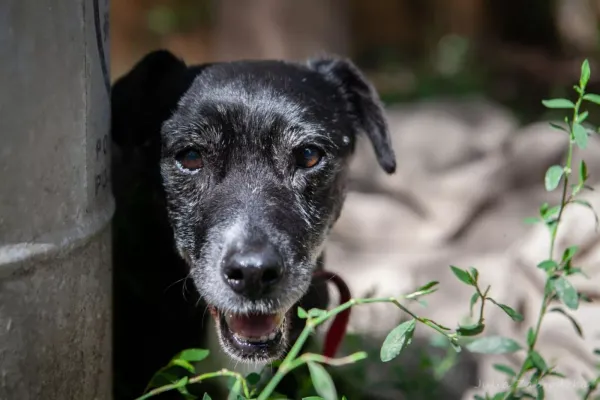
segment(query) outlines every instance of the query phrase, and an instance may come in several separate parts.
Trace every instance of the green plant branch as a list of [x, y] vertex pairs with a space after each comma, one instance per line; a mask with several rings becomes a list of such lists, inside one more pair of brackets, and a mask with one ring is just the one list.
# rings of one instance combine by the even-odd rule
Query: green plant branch
[[[274, 391], [285, 375], [298, 366], [307, 362], [306, 359], [302, 360], [302, 356], [298, 358], [298, 355], [309, 336], [314, 332], [316, 327], [340, 313], [356, 305], [361, 305], [375, 303], [392, 303], [415, 319], [447, 337], [450, 341], [454, 338], [441, 328], [418, 316], [404, 306], [395, 297], [388, 297], [386, 298], [352, 299], [342, 304], [331, 310], [325, 312], [321, 315], [315, 318], [308, 318], [305, 327], [287, 355], [279, 367], [276, 373], [262, 391], [257, 400], [267, 400]], [[322, 358], [330, 363], [335, 361], [330, 359]], [[348, 356], [340, 360], [346, 361]], [[298, 361], [298, 365], [295, 364], [297, 359], [303, 361]]]
[[583, 99], [583, 90], [575, 105], [573, 115], [572, 121], [570, 126], [568, 151], [565, 170], [564, 171], [563, 187], [561, 199], [561, 206], [557, 218], [556, 223], [551, 233], [551, 242], [549, 259], [554, 259], [554, 252], [556, 241], [559, 224], [563, 215], [564, 210], [570, 201], [567, 197], [568, 184], [570, 175], [572, 171], [572, 162], [574, 146], [574, 124], [577, 123], [577, 119], [579, 114], [579, 110]]
[[597, 377], [595, 380], [588, 383], [588, 387], [582, 399], [585, 400], [589, 400], [594, 392], [595, 392], [600, 384], [600, 377]]
[[[552, 222], [550, 246], [548, 260], [554, 260], [554, 255], [558, 229], [563, 216], [564, 211], [572, 197], [567, 198], [569, 183], [569, 178], [572, 171], [572, 162], [574, 146], [574, 127], [577, 122], [580, 107], [583, 100], [584, 92], [584, 88], [581, 88], [578, 99], [573, 109], [573, 115], [572, 120], [569, 126], [569, 143], [566, 164], [563, 175], [563, 183], [560, 208], [556, 220]], [[553, 290], [549, 288], [550, 280], [554, 272], [548, 272], [547, 275], [544, 293], [534, 331], [533, 338], [529, 344], [527, 356], [514, 380], [504, 398], [506, 400], [512, 397], [519, 388], [519, 384], [527, 371], [528, 364], [527, 361], [529, 353], [534, 350], [538, 339], [544, 317], [553, 294]]]
[[[184, 386], [195, 383], [199, 383], [206, 380], [215, 378], [220, 377], [232, 377], [241, 383], [244, 395], [248, 398], [250, 397], [248, 388], [247, 383], [242, 375], [238, 373], [224, 369], [216, 372], [207, 373], [190, 378]], [[165, 385], [152, 390], [148, 392], [142, 396], [137, 398], [136, 400], [144, 400], [162, 393], [180, 388], [182, 385], [178, 383], [172, 383], [174, 384]]]
[[484, 323], [484, 316], [485, 302], [487, 298], [487, 295], [491, 287], [488, 284], [488, 286], [485, 291], [485, 292], [482, 293], [478, 285], [475, 285], [476, 290], [481, 300], [480, 312], [479, 317], [478, 324], [481, 325]]

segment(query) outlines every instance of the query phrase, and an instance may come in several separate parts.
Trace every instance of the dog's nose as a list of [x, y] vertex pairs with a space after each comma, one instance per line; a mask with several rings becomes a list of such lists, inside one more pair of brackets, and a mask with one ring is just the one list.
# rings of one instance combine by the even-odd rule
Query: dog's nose
[[225, 259], [223, 265], [224, 278], [226, 282], [236, 293], [251, 298], [257, 298], [268, 293], [281, 280], [283, 273], [283, 262], [279, 253], [271, 246], [265, 246], [259, 249], [231, 252]]

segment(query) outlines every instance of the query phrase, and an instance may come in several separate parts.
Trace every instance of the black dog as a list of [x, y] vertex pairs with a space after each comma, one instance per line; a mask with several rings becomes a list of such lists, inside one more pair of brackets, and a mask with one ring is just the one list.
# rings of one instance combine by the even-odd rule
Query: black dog
[[[324, 244], [328, 233], [341, 212], [349, 161], [359, 134], [365, 132], [372, 144], [381, 167], [390, 174], [395, 170], [395, 160], [382, 108], [375, 90], [350, 61], [334, 58], [313, 59], [304, 64], [275, 61], [242, 61], [189, 67], [165, 50], [149, 54], [112, 87], [112, 137], [117, 146], [113, 172], [113, 186], [117, 203], [114, 234], [115, 256], [115, 363], [117, 379], [135, 379], [129, 368], [146, 369], [138, 378], [159, 365], [149, 362], [151, 354], [163, 359], [186, 347], [197, 346], [205, 308], [195, 303], [203, 301], [215, 320], [221, 347], [233, 360], [267, 362], [282, 357], [301, 326], [295, 318], [297, 304], [326, 307], [328, 300], [315, 294], [320, 289], [311, 276], [322, 265]], [[184, 302], [182, 292], [190, 280], [191, 299]], [[169, 285], [182, 279], [178, 290], [165, 291]]]

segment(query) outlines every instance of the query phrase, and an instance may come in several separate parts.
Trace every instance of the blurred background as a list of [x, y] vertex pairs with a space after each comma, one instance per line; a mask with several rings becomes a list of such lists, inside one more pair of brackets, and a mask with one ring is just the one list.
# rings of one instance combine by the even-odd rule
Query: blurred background
[[308, 0], [299, 2], [271, 0], [246, 1], [228, 0], [113, 0], [110, 4], [112, 79], [117, 79], [147, 52], [157, 48], [168, 48], [191, 63], [250, 58], [302, 59], [326, 51], [349, 56], [371, 76], [386, 101], [391, 102], [448, 94], [483, 93], [514, 108], [527, 117], [541, 110], [539, 98], [554, 90], [559, 91], [569, 87], [578, 76], [581, 57], [597, 54], [600, 2], [592, 0], [456, 0], [450, 2], [441, 0]]
[[[541, 203], [557, 204], [559, 194], [546, 192], [542, 184], [547, 167], [565, 161], [566, 135], [549, 127], [546, 121], [564, 118], [564, 114], [544, 110], [540, 100], [551, 97], [573, 97], [572, 85], [578, 81], [582, 59], [589, 58], [592, 70], [589, 91], [600, 92], [598, 65], [600, 1], [594, 0], [215, 0], [112, 0], [110, 12], [112, 80], [118, 79], [148, 52], [166, 47], [189, 64], [251, 58], [304, 59], [327, 51], [350, 57], [374, 83], [386, 105], [399, 166], [397, 174], [389, 177], [379, 170], [367, 143], [360, 144], [353, 168], [350, 193], [342, 216], [333, 233], [327, 251], [328, 267], [346, 278], [355, 297], [386, 296], [409, 292], [431, 280], [441, 281], [441, 289], [422, 304], [411, 305], [414, 311], [449, 326], [469, 320], [470, 289], [455, 280], [447, 266], [478, 267], [482, 282], [492, 284], [491, 297], [520, 311], [526, 319], [516, 324], [498, 309], [487, 309], [487, 334], [501, 334], [523, 341], [528, 328], [535, 323], [543, 293], [544, 275], [535, 265], [547, 257], [549, 238], [545, 227], [523, 224], [525, 217], [535, 216]], [[500, 391], [505, 380], [492, 364], [503, 363], [517, 368], [523, 360], [517, 355], [478, 358], [453, 352], [424, 329], [417, 329], [415, 350], [396, 363], [380, 364], [377, 351], [385, 334], [406, 317], [393, 308], [372, 306], [354, 310], [345, 352], [372, 347], [372, 356], [367, 363], [340, 369], [337, 378], [349, 393], [365, 393], [365, 398], [388, 399], [470, 398], [483, 390]], [[549, 360], [558, 362], [569, 383], [548, 390], [547, 398], [574, 398], [583, 383], [581, 374], [598, 374], [592, 349], [600, 347], [600, 310], [593, 302], [572, 313], [581, 323], [586, 335], [581, 339], [564, 316], [553, 314], [546, 319], [538, 350]], [[590, 210], [574, 208], [566, 213], [557, 251], [575, 243], [582, 248], [576, 259], [591, 279], [573, 279], [573, 284], [591, 300], [600, 298], [600, 239]], [[594, 135], [585, 154], [594, 188], [600, 183], [600, 143]], [[585, 195], [600, 210], [598, 190]], [[599, 121], [597, 108], [589, 107], [591, 123]], [[576, 151], [575, 163], [583, 156]]]

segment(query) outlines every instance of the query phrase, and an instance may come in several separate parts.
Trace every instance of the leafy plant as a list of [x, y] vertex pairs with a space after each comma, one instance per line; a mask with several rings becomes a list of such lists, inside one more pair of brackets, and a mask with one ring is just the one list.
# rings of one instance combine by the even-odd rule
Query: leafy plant
[[[329, 311], [316, 309], [306, 310], [298, 308], [298, 316], [306, 320], [305, 327], [285, 358], [279, 365], [277, 371], [260, 392], [257, 387], [258, 377], [245, 377], [232, 371], [226, 370], [194, 376], [187, 374], [183, 376], [173, 374], [173, 367], [183, 367], [183, 371], [193, 374], [195, 370], [188, 354], [193, 354], [200, 360], [208, 355], [207, 350], [189, 350], [178, 355], [164, 368], [157, 372], [151, 381], [147, 393], [136, 400], [143, 400], [170, 390], [177, 390], [186, 398], [197, 398], [186, 390], [187, 385], [218, 377], [229, 377], [234, 379], [235, 383], [231, 390], [235, 399], [247, 399], [268, 400], [276, 398], [276, 389], [284, 376], [301, 366], [307, 365], [315, 389], [323, 400], [337, 400], [338, 396], [333, 380], [323, 365], [338, 366], [356, 362], [366, 358], [366, 352], [358, 352], [342, 358], [328, 358], [318, 354], [308, 353], [300, 355], [301, 349], [317, 327], [346, 309], [354, 306], [375, 303], [391, 303], [409, 315], [410, 319], [402, 323], [389, 333], [382, 344], [380, 355], [381, 361], [387, 362], [396, 358], [411, 342], [418, 323], [426, 326], [444, 337], [458, 353], [461, 349], [460, 341], [477, 335], [485, 329], [483, 313], [486, 302], [490, 301], [500, 307], [512, 318], [518, 320], [523, 319], [517, 312], [508, 306], [498, 303], [487, 295], [489, 287], [483, 292], [478, 283], [479, 272], [474, 268], [463, 270], [453, 266], [452, 270], [457, 278], [475, 289], [473, 304], [478, 301], [481, 303], [477, 324], [470, 326], [459, 326], [455, 331], [427, 318], [418, 316], [400, 303], [400, 299], [407, 300], [417, 300], [436, 291], [437, 282], [431, 282], [419, 288], [415, 292], [396, 298], [375, 298], [353, 299]], [[514, 351], [514, 346], [491, 344], [484, 339], [469, 342], [470, 350], [474, 352], [487, 352], [500, 353]], [[162, 382], [166, 380], [170, 383], [156, 388], [154, 382]]]
[[[540, 400], [545, 398], [544, 380], [550, 376], [562, 378], [555, 365], [550, 365], [537, 350], [536, 346], [544, 317], [550, 312], [560, 313], [570, 320], [578, 334], [583, 335], [577, 322], [567, 311], [560, 307], [549, 308], [552, 301], [557, 300], [571, 310], [576, 310], [586, 298], [577, 292], [569, 280], [570, 275], [583, 274], [582, 269], [573, 265], [573, 259], [578, 250], [577, 246], [568, 247], [558, 258], [555, 254], [557, 233], [566, 207], [575, 204], [586, 207], [593, 211], [591, 204], [578, 198], [579, 193], [590, 188], [586, 185], [589, 175], [584, 160], [579, 164], [576, 183], [572, 185], [574, 146], [585, 149], [592, 131], [583, 126], [589, 112], [581, 110], [585, 102], [600, 104], [600, 95], [585, 92], [590, 76], [590, 68], [587, 59], [582, 65], [580, 83], [573, 87], [578, 96], [576, 102], [566, 99], [543, 100], [543, 104], [548, 108], [569, 110], [573, 115], [564, 119], [564, 124], [550, 124], [569, 135], [566, 165], [552, 165], [545, 174], [544, 183], [547, 191], [554, 191], [561, 186], [562, 194], [560, 204], [554, 206], [544, 203], [539, 210], [539, 216], [528, 221], [542, 223], [549, 229], [550, 249], [547, 259], [536, 265], [547, 274], [542, 304], [535, 326], [529, 329], [524, 343], [500, 336], [477, 337], [485, 330], [484, 310], [487, 304], [498, 307], [515, 322], [523, 321], [523, 316], [509, 306], [498, 302], [489, 296], [490, 287], [481, 288], [479, 281], [479, 271], [474, 268], [464, 269], [454, 266], [450, 267], [456, 278], [473, 290], [469, 305], [470, 315], [473, 323], [460, 325], [454, 330], [431, 320], [417, 315], [400, 302], [415, 301], [436, 291], [438, 281], [430, 282], [409, 295], [394, 297], [353, 299], [330, 310], [298, 308], [298, 316], [306, 321], [303, 331], [284, 359], [276, 364], [277, 370], [267, 383], [261, 383], [262, 377], [257, 374], [243, 375], [225, 369], [215, 372], [197, 375], [193, 363], [205, 360], [209, 351], [197, 349], [186, 350], [175, 357], [153, 377], [144, 395], [136, 400], [144, 400], [169, 390], [178, 390], [185, 399], [198, 399], [186, 389], [189, 385], [220, 377], [231, 378], [229, 399], [244, 399], [269, 400], [281, 398], [275, 391], [285, 376], [302, 366], [307, 366], [313, 386], [318, 395], [304, 399], [339, 400], [339, 394], [326, 366], [338, 366], [354, 363], [367, 358], [367, 353], [360, 351], [341, 358], [329, 358], [313, 353], [299, 354], [317, 327], [350, 307], [374, 303], [390, 303], [401, 309], [409, 318], [390, 331], [380, 348], [380, 361], [387, 362], [394, 360], [411, 344], [416, 330], [422, 325], [432, 330], [457, 354], [464, 347], [470, 352], [488, 354], [501, 354], [525, 351], [527, 356], [518, 371], [506, 365], [496, 364], [493, 368], [509, 377], [509, 387], [505, 392], [475, 396], [476, 400], [490, 400], [532, 398]], [[590, 399], [600, 385], [600, 377], [589, 381], [587, 391], [581, 395], [584, 400]], [[448, 369], [446, 365], [435, 373], [442, 374]], [[203, 400], [210, 400], [209, 394], [204, 394]], [[597, 226], [599, 217], [594, 213]]]
[[[581, 268], [573, 266], [573, 259], [578, 250], [577, 246], [567, 247], [559, 257], [555, 254], [557, 234], [565, 210], [569, 205], [577, 204], [588, 208], [592, 211], [598, 226], [598, 218], [590, 203], [577, 197], [582, 191], [590, 188], [585, 184], [589, 178], [586, 162], [582, 160], [579, 165], [576, 183], [570, 184], [573, 172], [573, 154], [575, 146], [583, 150], [587, 147], [589, 138], [594, 132], [583, 125], [589, 113], [581, 110], [586, 102], [600, 104], [600, 95], [585, 92], [591, 73], [589, 64], [586, 59], [582, 64], [579, 84], [573, 87], [577, 95], [576, 102], [562, 98], [543, 100], [543, 104], [546, 108], [567, 110], [572, 114], [564, 118], [564, 124], [551, 123], [552, 127], [566, 133], [569, 137], [566, 161], [565, 165], [554, 165], [549, 167], [545, 175], [544, 183], [547, 191], [554, 191], [562, 184], [562, 191], [560, 203], [554, 207], [545, 202], [540, 208], [538, 216], [533, 221], [543, 223], [549, 231], [550, 247], [548, 257], [536, 266], [546, 272], [546, 280], [544, 294], [540, 310], [534, 327], [529, 328], [526, 340], [526, 356], [519, 370], [515, 371], [504, 365], [495, 365], [497, 370], [506, 374], [509, 378], [510, 385], [507, 391], [485, 396], [486, 400], [530, 398], [545, 399], [544, 379], [550, 376], [564, 378], [562, 374], [556, 371], [557, 367], [548, 364], [536, 348], [543, 320], [548, 312], [559, 312], [569, 319], [577, 333], [582, 336], [582, 331], [575, 319], [564, 309], [556, 307], [549, 309], [551, 302], [557, 300], [571, 310], [577, 310], [581, 301], [586, 301], [568, 280], [570, 276], [578, 274], [585, 275]], [[582, 397], [587, 400], [596, 389], [598, 382], [594, 381], [589, 384], [589, 391]]]

